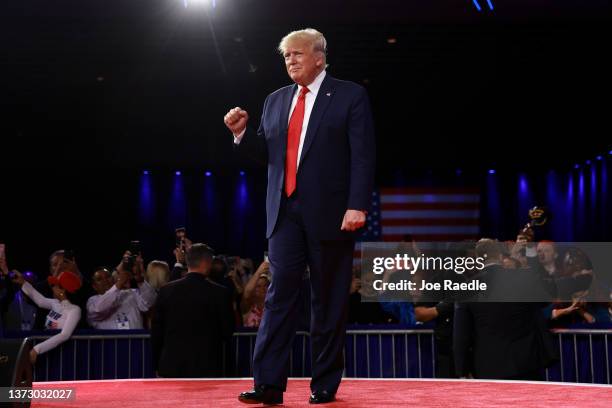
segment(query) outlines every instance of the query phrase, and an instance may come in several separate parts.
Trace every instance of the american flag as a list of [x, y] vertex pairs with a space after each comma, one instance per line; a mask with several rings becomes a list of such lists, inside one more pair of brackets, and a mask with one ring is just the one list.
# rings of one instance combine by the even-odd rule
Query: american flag
[[[357, 241], [382, 241], [396, 242], [403, 241], [405, 237], [410, 236], [413, 240], [422, 242], [441, 241], [458, 241], [478, 238], [480, 215], [479, 209], [480, 201], [480, 196], [478, 188], [382, 188], [372, 194], [372, 208], [368, 215], [365, 230]], [[360, 258], [361, 252], [360, 242], [356, 243], [355, 256]]]

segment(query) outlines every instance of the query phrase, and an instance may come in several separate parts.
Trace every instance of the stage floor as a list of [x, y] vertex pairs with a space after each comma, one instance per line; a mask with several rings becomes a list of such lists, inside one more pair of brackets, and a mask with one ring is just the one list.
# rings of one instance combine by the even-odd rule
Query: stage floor
[[[405, 407], [552, 407], [556, 408], [591, 407], [608, 408], [612, 406], [612, 386], [583, 384], [505, 381], [390, 379], [346, 379], [342, 382], [336, 402], [322, 406], [329, 407], [356, 407], [360, 408]], [[115, 380], [35, 383], [34, 388], [51, 388], [74, 387], [76, 391], [76, 400], [72, 402], [33, 402], [31, 407], [77, 407], [98, 408], [102, 407], [125, 408], [216, 407], [258, 407], [237, 402], [237, 394], [252, 387], [252, 379], [149, 379], [144, 380]], [[309, 379], [290, 379], [284, 398], [284, 407], [313, 407], [308, 404], [309, 388]]]

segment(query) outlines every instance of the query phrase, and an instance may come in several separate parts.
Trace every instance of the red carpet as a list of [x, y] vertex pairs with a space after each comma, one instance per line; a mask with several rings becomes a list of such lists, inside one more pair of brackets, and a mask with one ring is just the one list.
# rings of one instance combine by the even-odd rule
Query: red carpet
[[[383, 407], [525, 407], [552, 407], [556, 408], [585, 407], [612, 408], [612, 386], [599, 386], [546, 383], [469, 381], [405, 380], [361, 380], [347, 379], [342, 382], [336, 402], [322, 406], [331, 408], [342, 407], [374, 408]], [[252, 387], [252, 380], [154, 380], [127, 380], [35, 383], [34, 388], [45, 387], [76, 387], [76, 400], [69, 403], [32, 402], [32, 407], [78, 407], [97, 408], [102, 407], [125, 408], [217, 407], [258, 407], [239, 403], [236, 398], [239, 393]], [[285, 407], [314, 407], [307, 403], [309, 392], [309, 380], [295, 379], [289, 381], [288, 391], [285, 395]]]

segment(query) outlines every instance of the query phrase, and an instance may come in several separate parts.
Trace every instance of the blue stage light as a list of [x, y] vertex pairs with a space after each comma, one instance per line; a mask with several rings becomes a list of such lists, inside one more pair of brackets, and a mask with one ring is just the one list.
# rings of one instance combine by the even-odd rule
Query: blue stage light
[[181, 175], [181, 171], [176, 171], [175, 174], [176, 176], [180, 176]]
[[492, 174], [491, 175], [496, 173], [496, 170], [492, 169], [489, 169], [488, 172], [488, 174]]
[[148, 175], [151, 173], [147, 170], [144, 170], [143, 173], [144, 175]]
[[206, 177], [208, 177], [212, 176], [212, 173], [210, 171], [206, 171], [205, 174]]

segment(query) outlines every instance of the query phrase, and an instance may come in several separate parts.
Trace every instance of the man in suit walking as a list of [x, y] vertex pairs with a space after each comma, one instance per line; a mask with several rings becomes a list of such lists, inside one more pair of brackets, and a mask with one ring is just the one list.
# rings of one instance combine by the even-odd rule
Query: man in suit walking
[[152, 339], [153, 367], [156, 373], [162, 377], [184, 378], [189, 377], [222, 377], [223, 342], [230, 339], [234, 328], [234, 323], [230, 293], [226, 288], [213, 282], [207, 278], [211, 267], [213, 250], [205, 244], [193, 244], [186, 253], [188, 272], [183, 278], [171, 282], [161, 288], [155, 305], [151, 335]]
[[342, 352], [344, 345], [355, 231], [364, 226], [373, 188], [375, 161], [375, 140], [372, 116], [366, 90], [355, 83], [335, 79], [326, 73], [326, 40], [321, 33], [312, 28], [289, 33], [280, 41], [279, 50], [284, 58], [287, 71], [294, 84], [279, 89], [266, 97], [259, 127], [256, 132], [247, 129], [248, 113], [239, 107], [232, 109], [225, 115], [224, 122], [233, 134], [236, 149], [256, 156], [268, 164], [267, 213], [267, 233], [272, 281], [266, 298], [263, 319], [258, 332], [254, 356], [254, 389], [239, 396], [240, 401], [248, 403], [281, 403], [287, 382], [289, 357], [297, 319], [300, 281], [308, 264], [310, 269], [312, 374], [310, 403], [324, 403], [333, 401], [341, 379], [344, 365]]

